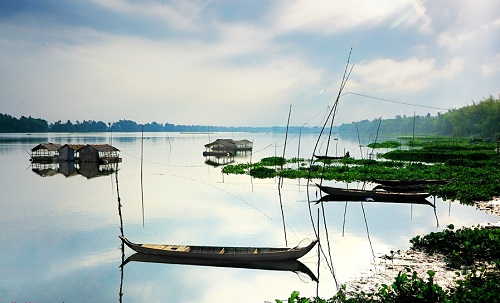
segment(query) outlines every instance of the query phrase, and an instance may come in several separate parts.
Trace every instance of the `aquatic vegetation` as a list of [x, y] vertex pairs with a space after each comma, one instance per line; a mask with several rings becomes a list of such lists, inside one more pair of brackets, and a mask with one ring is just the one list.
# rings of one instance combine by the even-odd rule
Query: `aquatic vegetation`
[[454, 179], [451, 183], [441, 186], [429, 186], [429, 191], [439, 197], [449, 200], [457, 200], [466, 204], [476, 201], [490, 200], [500, 194], [500, 157], [490, 146], [478, 148], [474, 145], [464, 143], [462, 147], [453, 151], [435, 145], [413, 150], [394, 150], [378, 156], [381, 158], [385, 158], [390, 160], [384, 160], [345, 158], [333, 161], [326, 162], [314, 161], [311, 165], [309, 160], [293, 158], [288, 160], [281, 157], [270, 157], [253, 164], [236, 164], [228, 165], [223, 168], [223, 173], [230, 174], [248, 174], [257, 178], [272, 178], [279, 176], [292, 179], [303, 178], [333, 180], [347, 182], [372, 182], [373, 178], [385, 180], [393, 179], [404, 180], [427, 179]]
[[389, 140], [381, 143], [371, 143], [367, 145], [370, 148], [397, 148], [403, 145], [400, 142], [396, 141]]
[[445, 256], [447, 265], [453, 268], [459, 269], [465, 266], [471, 266], [478, 262], [492, 262], [496, 260], [500, 260], [500, 229], [496, 228], [490, 229], [482, 227], [466, 228], [455, 230], [453, 225], [448, 225], [444, 231], [440, 232], [432, 232], [422, 237], [418, 236], [411, 239], [410, 242], [414, 248], [424, 251], [429, 254], [440, 252]]
[[[472, 228], [462, 228], [455, 231], [453, 225], [449, 225], [447, 229], [441, 232], [431, 233], [422, 237], [417, 236], [410, 240], [414, 249], [423, 250], [430, 254], [439, 252], [445, 255], [448, 265], [456, 269], [463, 269], [457, 273], [457, 280], [448, 289], [444, 289], [434, 282], [435, 271], [428, 270], [426, 281], [408, 268], [399, 272], [391, 285], [383, 284], [379, 291], [348, 293], [344, 284], [333, 298], [325, 299], [316, 297], [312, 298], [301, 297], [298, 291], [292, 292], [287, 302], [308, 303], [368, 303], [383, 302], [388, 303], [411, 302], [441, 302], [445, 303], [486, 302], [497, 302], [500, 289], [500, 229], [490, 229], [478, 227]], [[275, 302], [282, 303], [281, 299]]]

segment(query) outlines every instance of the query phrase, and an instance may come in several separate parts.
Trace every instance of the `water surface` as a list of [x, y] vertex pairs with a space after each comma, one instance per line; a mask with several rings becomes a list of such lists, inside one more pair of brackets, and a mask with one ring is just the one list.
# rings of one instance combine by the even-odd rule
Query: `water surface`
[[[220, 168], [207, 165], [202, 154], [205, 144], [218, 138], [247, 139], [254, 142], [254, 153], [235, 159], [236, 163], [255, 162], [265, 157], [283, 154], [284, 134], [245, 133], [197, 134], [162, 133], [146, 133], [143, 140], [140, 133], [108, 134], [9, 134], [0, 136], [0, 159], [2, 179], [0, 213], [0, 240], [5, 248], [0, 251], [0, 302], [210, 302], [261, 302], [287, 298], [291, 291], [298, 290], [305, 296], [330, 296], [336, 292], [336, 285], [373, 268], [374, 256], [409, 247], [409, 239], [416, 235], [444, 229], [450, 222], [458, 226], [469, 226], [482, 222], [495, 222], [496, 218], [466, 206], [436, 199], [436, 209], [425, 205], [374, 203], [325, 203], [323, 208], [313, 203], [309, 212], [306, 180], [284, 180], [280, 202], [277, 179], [254, 179], [247, 175], [223, 175]], [[324, 250], [319, 265], [317, 248], [300, 260], [319, 277], [319, 285], [306, 276], [287, 271], [280, 271], [171, 264], [131, 262], [120, 268], [123, 257], [119, 238], [122, 221], [125, 236], [133, 242], [233, 246], [294, 246], [315, 236], [310, 217], [316, 221], [319, 213], [321, 223], [319, 229]], [[42, 176], [33, 171], [27, 151], [39, 143], [50, 141], [56, 143], [109, 143], [118, 148], [123, 161], [119, 164], [117, 173], [86, 176], [57, 167]], [[290, 135], [285, 157], [311, 157], [317, 135]], [[340, 155], [347, 151], [354, 157], [366, 157], [367, 151], [357, 139], [340, 137], [330, 143], [330, 155]], [[318, 192], [311, 186], [309, 195], [313, 200]], [[332, 268], [324, 261], [330, 254], [333, 262]], [[133, 254], [130, 249], [124, 248], [125, 258]], [[121, 222], [118, 207], [118, 196], [121, 202]], [[323, 150], [328, 142], [319, 142]], [[332, 180], [323, 184], [335, 185]]]

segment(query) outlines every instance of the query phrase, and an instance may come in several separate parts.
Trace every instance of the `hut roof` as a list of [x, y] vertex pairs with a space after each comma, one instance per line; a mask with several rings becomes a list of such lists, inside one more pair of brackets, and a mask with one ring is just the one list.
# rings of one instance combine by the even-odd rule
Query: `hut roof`
[[48, 143], [43, 143], [39, 144], [33, 148], [32, 149], [33, 152], [39, 150], [44, 149], [46, 150], [55, 152], [56, 151], [60, 148], [63, 147], [59, 144], [54, 143], [46, 142]]
[[253, 144], [252, 142], [246, 139], [242, 139], [244, 140], [234, 140], [233, 142], [237, 144], [242, 144], [249, 145]]
[[84, 144], [64, 144], [61, 148], [65, 147], [66, 146], [67, 146], [73, 149], [73, 150], [77, 150], [85, 146]]
[[79, 148], [78, 149], [78, 150], [83, 148], [87, 146], [89, 146], [97, 150], [103, 152], [118, 151], [120, 150], [108, 144], [91, 144], [83, 146]]
[[236, 142], [231, 139], [218, 139], [215, 141], [207, 144], [204, 146], [208, 148], [215, 145], [223, 145], [229, 147], [234, 147], [235, 143]]

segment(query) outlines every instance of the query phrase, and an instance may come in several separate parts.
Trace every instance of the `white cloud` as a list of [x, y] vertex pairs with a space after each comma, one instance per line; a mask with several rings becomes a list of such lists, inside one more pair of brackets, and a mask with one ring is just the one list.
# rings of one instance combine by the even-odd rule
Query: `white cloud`
[[123, 14], [124, 13], [133, 16], [139, 16], [145, 18], [151, 18], [162, 21], [174, 28], [178, 29], [191, 30], [197, 28], [196, 22], [203, 8], [199, 4], [192, 1], [173, 1], [169, 4], [154, 0], [142, 1], [113, 0], [93, 0], [94, 3], [114, 12]]
[[420, 59], [413, 57], [403, 61], [397, 61], [393, 59], [379, 59], [369, 62], [364, 62], [354, 67], [355, 72], [353, 78], [354, 83], [349, 85], [350, 89], [355, 90], [362, 89], [365, 91], [388, 92], [414, 92], [420, 90], [424, 90], [432, 86], [439, 80], [448, 80], [454, 78], [461, 72], [463, 63], [461, 58], [453, 58], [444, 66], [440, 70], [436, 65], [436, 59]]
[[[273, 113], [284, 112], [291, 103], [298, 121], [307, 121], [318, 112], [310, 107], [326, 105], [334, 99], [345, 61], [345, 49], [354, 44], [353, 60], [355, 67], [347, 88], [354, 91], [373, 92], [384, 98], [399, 98], [390, 94], [413, 92], [461, 100], [465, 94], [449, 87], [463, 87], [462, 82], [470, 84], [467, 97], [495, 93], [494, 77], [497, 69], [496, 44], [500, 21], [490, 14], [483, 19], [478, 18], [484, 10], [478, 10], [469, 16], [464, 1], [443, 8], [432, 3], [386, 0], [374, 4], [361, 1], [338, 3], [322, 0], [312, 2], [303, 0], [291, 1], [278, 0], [251, 12], [253, 19], [240, 10], [237, 15], [228, 17], [234, 8], [225, 6], [224, 2], [168, 1], [94, 0], [93, 16], [86, 16], [74, 23], [56, 17], [54, 12], [39, 16], [33, 13], [15, 14], [10, 19], [2, 20], [0, 73], [1, 111], [17, 116], [30, 114], [45, 118], [49, 121], [91, 119], [109, 121], [126, 118], [142, 123], [154, 121], [168, 121], [175, 124], [264, 125], [278, 124]], [[480, 86], [472, 83], [484, 77]], [[63, 110], [70, 101], [72, 110]], [[490, 1], [489, 9], [496, 8]]]
[[339, 2], [326, 0], [316, 1], [299, 0], [297, 1], [280, 1], [273, 12], [273, 18], [277, 19], [277, 27], [281, 32], [296, 31], [305, 31], [325, 33], [336, 33], [362, 26], [374, 26], [392, 20], [392, 26], [395, 27], [404, 24], [416, 24], [422, 29], [427, 30], [430, 20], [426, 15], [425, 7], [418, 1], [405, 2], [388, 0], [374, 2], [358, 0], [345, 2]]
[[451, 50], [455, 50], [469, 44], [473, 38], [476, 33], [475, 31], [471, 31], [467, 32], [459, 32], [461, 33], [453, 32], [445, 32], [441, 33], [438, 37], [438, 44]]
[[494, 57], [490, 58], [486, 58], [486, 62], [481, 65], [481, 72], [483, 76], [487, 78], [495, 76], [495, 75], [500, 73], [500, 53], [497, 53]]

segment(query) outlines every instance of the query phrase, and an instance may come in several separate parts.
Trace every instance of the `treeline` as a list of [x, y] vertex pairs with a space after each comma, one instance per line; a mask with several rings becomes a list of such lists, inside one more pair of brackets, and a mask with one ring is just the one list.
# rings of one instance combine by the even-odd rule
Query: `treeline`
[[21, 132], [46, 132], [48, 128], [48, 124], [47, 121], [42, 119], [22, 116], [22, 117], [18, 119], [6, 114], [0, 114], [0, 132], [4, 133]]
[[[496, 99], [492, 96], [477, 103], [433, 116], [429, 114], [425, 116], [397, 116], [391, 119], [382, 119], [366, 120], [344, 124], [334, 127], [334, 131], [344, 134], [375, 134], [376, 130], [381, 136], [422, 135], [477, 137], [496, 140], [500, 134], [500, 99]], [[282, 133], [286, 131], [286, 127], [281, 126], [263, 127], [236, 127], [189, 125], [177, 125], [169, 123], [162, 124], [155, 122], [144, 124], [139, 124], [130, 120], [122, 120], [112, 123], [92, 120], [74, 123], [68, 120], [64, 123], [60, 121], [50, 124], [45, 120], [38, 118], [26, 117], [16, 118], [6, 114], [0, 114], [0, 133], [25, 132], [136, 132], [142, 131], [147, 132], [265, 132]], [[290, 133], [316, 133], [320, 132], [320, 127], [302, 127], [293, 126], [288, 129]]]
[[436, 116], [432, 116], [428, 114], [425, 116], [397, 116], [392, 119], [382, 119], [366, 120], [339, 125], [338, 131], [343, 134], [348, 133], [374, 134], [378, 128], [379, 135], [421, 135], [454, 136], [473, 137], [477, 137], [496, 140], [500, 134], [500, 99], [496, 99], [492, 96], [477, 103], [457, 109], [450, 110], [444, 114], [440, 113]]
[[[60, 121], [50, 124], [45, 120], [38, 118], [26, 117], [16, 118], [6, 114], [0, 114], [0, 133], [25, 133], [48, 132], [142, 132], [140, 131], [149, 132], [272, 132], [277, 133], [286, 131], [286, 127], [279, 126], [265, 127], [234, 127], [214, 126], [192, 125], [177, 125], [169, 123], [162, 124], [155, 122], [144, 124], [139, 124], [130, 120], [122, 120], [112, 123], [105, 123], [101, 121], [85, 120], [83, 122], [77, 121], [74, 123], [69, 120], [65, 122]], [[318, 127], [289, 127], [288, 132], [295, 132], [302, 131], [303, 133], [312, 132], [318, 132], [322, 129]]]

